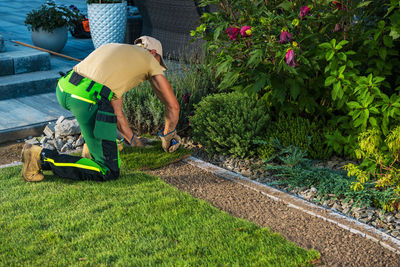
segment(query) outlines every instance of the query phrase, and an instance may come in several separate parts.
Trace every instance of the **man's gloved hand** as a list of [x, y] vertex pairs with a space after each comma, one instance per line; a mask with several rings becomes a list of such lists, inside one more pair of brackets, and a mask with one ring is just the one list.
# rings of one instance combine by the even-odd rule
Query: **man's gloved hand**
[[177, 135], [176, 130], [176, 129], [164, 135], [162, 130], [158, 132], [158, 136], [161, 138], [162, 144], [162, 148], [163, 148], [165, 152], [173, 153], [174, 152], [178, 149], [181, 144], [181, 138]]

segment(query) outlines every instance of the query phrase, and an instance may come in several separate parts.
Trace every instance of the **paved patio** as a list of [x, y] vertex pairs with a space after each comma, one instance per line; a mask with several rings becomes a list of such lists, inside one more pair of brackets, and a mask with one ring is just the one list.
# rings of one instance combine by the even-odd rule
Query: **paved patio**
[[[4, 100], [0, 100], [0, 132], [0, 143], [14, 140], [37, 134], [48, 122], [54, 121], [60, 116], [72, 117], [71, 113], [63, 109], [57, 102], [54, 87], [54, 92], [31, 96], [27, 96]], [[10, 1], [0, 0], [0, 34], [5, 38], [6, 51], [37, 50], [13, 43], [13, 40], [32, 45], [31, 35], [24, 23], [25, 18], [27, 13], [33, 9], [39, 7], [47, 1], [43, 0], [33, 0], [29, 1], [19, 0], [13, 0], [11, 5]], [[69, 33], [68, 40], [64, 48], [61, 53], [77, 59], [83, 59], [93, 51], [94, 47], [91, 39], [79, 39], [75, 38]], [[71, 69], [78, 62], [60, 57], [51, 55], [50, 58], [51, 69], [55, 72]], [[87, 14], [87, 8], [86, 1], [82, 0], [56, 0], [56, 4], [63, 4], [67, 6], [72, 4], [79, 8], [83, 13]], [[168, 61], [169, 71], [176, 71], [180, 66], [176, 62]], [[19, 76], [8, 76], [9, 79], [23, 79]], [[36, 75], [34, 72], [29, 75]]]

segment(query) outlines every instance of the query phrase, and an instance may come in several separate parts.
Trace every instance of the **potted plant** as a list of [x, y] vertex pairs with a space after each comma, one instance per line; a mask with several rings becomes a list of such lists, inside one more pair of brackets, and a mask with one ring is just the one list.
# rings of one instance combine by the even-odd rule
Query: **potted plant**
[[71, 35], [76, 38], [90, 38], [90, 31], [88, 19], [85, 14], [80, 11], [75, 5], [70, 5], [69, 7], [70, 11], [74, 14], [73, 25], [73, 26], [70, 30]]
[[40, 7], [29, 12], [26, 17], [25, 24], [31, 32], [33, 44], [39, 47], [58, 52], [62, 50], [67, 42], [68, 34], [68, 28], [72, 26], [72, 18], [74, 17], [74, 13], [64, 6], [58, 6], [52, 1], [48, 1]]
[[123, 0], [87, 0], [88, 8], [88, 14], [90, 30], [93, 43], [96, 49], [97, 48], [106, 43], [122, 43], [124, 40], [126, 28], [127, 16], [127, 2]]

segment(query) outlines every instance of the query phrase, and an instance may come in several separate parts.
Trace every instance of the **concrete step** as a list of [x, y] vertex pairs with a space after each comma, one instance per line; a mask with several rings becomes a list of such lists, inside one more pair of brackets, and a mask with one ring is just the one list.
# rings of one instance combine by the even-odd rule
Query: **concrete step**
[[50, 70], [50, 57], [49, 53], [35, 50], [18, 50], [16, 51], [11, 51], [0, 53], [0, 76], [26, 73], [39, 71], [43, 71]]
[[48, 123], [57, 120], [59, 116], [63, 116], [67, 118], [72, 118], [73, 116], [71, 112], [66, 110], [60, 106], [57, 100], [55, 91], [51, 93], [39, 94], [29, 96], [4, 100], [0, 100], [0, 143], [22, 139], [31, 136], [40, 136], [43, 132], [43, 130]]
[[4, 76], [0, 77], [0, 100], [33, 95], [37, 94], [50, 92], [54, 92], [56, 87], [57, 81], [60, 78], [59, 71], [67, 72], [68, 68], [60, 70], [60, 69], [55, 70], [41, 71], [21, 74]]

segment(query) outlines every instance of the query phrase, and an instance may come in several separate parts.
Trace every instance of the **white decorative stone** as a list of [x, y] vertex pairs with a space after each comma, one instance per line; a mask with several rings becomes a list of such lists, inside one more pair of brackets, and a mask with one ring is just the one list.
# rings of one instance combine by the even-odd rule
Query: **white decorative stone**
[[75, 147], [78, 147], [84, 144], [85, 141], [82, 135], [80, 135], [80, 136], [76, 142], [75, 145]]
[[43, 132], [47, 137], [52, 137], [54, 135], [55, 131], [55, 124], [53, 123], [49, 123], [45, 128]]
[[65, 118], [64, 116], [60, 116], [56, 122], [56, 125], [62, 122]]
[[26, 140], [25, 143], [34, 145], [38, 145], [39, 143], [39, 142], [36, 138], [33, 138]]
[[56, 124], [55, 129], [55, 134], [56, 138], [58, 137], [67, 136], [71, 135], [80, 134], [81, 132], [79, 125], [76, 119], [72, 120], [65, 119], [60, 123]]
[[48, 143], [44, 143], [42, 146], [43, 149], [46, 149], [55, 150], [55, 147], [52, 145]]

